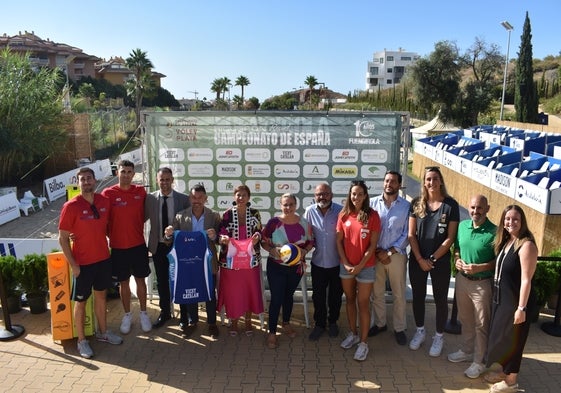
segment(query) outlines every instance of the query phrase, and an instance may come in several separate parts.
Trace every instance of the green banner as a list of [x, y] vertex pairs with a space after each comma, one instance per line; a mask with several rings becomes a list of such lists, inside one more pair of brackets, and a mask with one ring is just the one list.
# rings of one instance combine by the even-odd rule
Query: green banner
[[347, 195], [351, 180], [360, 179], [365, 180], [371, 196], [381, 193], [385, 170], [400, 170], [400, 150], [403, 113], [389, 112], [364, 113], [348, 112], [327, 113], [309, 112], [144, 112], [145, 142], [150, 190], [156, 189], [156, 172], [159, 167], [168, 166], [173, 170], [176, 190], [187, 193], [192, 186], [198, 183], [204, 184], [209, 196], [208, 207], [222, 212], [232, 205], [234, 187], [244, 183], [251, 189], [251, 205], [261, 211], [264, 222], [280, 210], [279, 197], [284, 193], [293, 193], [298, 197], [300, 211], [313, 202], [313, 190], [318, 183], [327, 181], [332, 187], [335, 201], [342, 203]]

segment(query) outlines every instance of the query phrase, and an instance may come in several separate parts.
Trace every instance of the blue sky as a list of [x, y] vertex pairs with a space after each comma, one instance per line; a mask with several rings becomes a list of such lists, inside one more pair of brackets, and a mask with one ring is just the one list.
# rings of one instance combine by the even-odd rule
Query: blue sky
[[[112, 56], [127, 57], [135, 47], [146, 51], [157, 71], [166, 74], [161, 84], [178, 98], [193, 98], [198, 91], [198, 98], [214, 98], [209, 86], [214, 79], [225, 76], [234, 81], [240, 74], [248, 77], [251, 83], [245, 90], [245, 97], [256, 96], [262, 101], [271, 96], [300, 88], [308, 75], [313, 75], [328, 88], [345, 94], [364, 87], [367, 64], [375, 51], [404, 49], [424, 56], [433, 51], [436, 41], [455, 41], [462, 53], [469, 48], [477, 37], [500, 46], [502, 53], [506, 53], [508, 34], [499, 22], [507, 20], [515, 27], [511, 35], [510, 58], [517, 56], [526, 10], [530, 15], [534, 59], [561, 53], [561, 2], [557, 0], [523, 0], [421, 1], [383, 2], [371, 0], [286, 0], [282, 1], [264, 0], [213, 1], [163, 0], [152, 2], [124, 0], [94, 0], [90, 3], [56, 0], [28, 0], [24, 2], [11, 1], [2, 5], [0, 34], [16, 35], [20, 31], [34, 31], [39, 37], [81, 48], [86, 53], [108, 59]], [[240, 94], [239, 87], [233, 87], [231, 94]]]

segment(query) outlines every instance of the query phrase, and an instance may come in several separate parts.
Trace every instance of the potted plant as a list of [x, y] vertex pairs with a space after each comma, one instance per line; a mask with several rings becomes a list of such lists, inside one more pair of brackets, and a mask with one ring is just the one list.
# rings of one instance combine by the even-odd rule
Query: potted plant
[[48, 274], [47, 265], [47, 259], [45, 254], [27, 254], [20, 262], [21, 266], [20, 281], [21, 286], [26, 295], [28, 303], [30, 308], [30, 312], [34, 314], [42, 313], [47, 311]]
[[7, 298], [7, 307], [9, 313], [15, 313], [21, 311], [21, 291], [19, 287], [19, 281], [21, 266], [15, 257], [10, 255], [5, 256], [0, 256], [0, 273], [2, 277]]

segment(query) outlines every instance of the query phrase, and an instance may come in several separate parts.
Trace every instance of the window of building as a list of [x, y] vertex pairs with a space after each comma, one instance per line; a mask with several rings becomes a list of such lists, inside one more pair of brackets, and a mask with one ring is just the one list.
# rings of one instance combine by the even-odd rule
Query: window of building
[[380, 64], [384, 64], [384, 59], [385, 58], [381, 57], [380, 56], [379, 61]]
[[393, 68], [387, 68], [387, 73], [393, 73]]
[[398, 66], [394, 67], [394, 70], [395, 74], [403, 74], [405, 71], [405, 67], [401, 66]]
[[399, 84], [401, 79], [400, 77], [396, 77], [395, 79], [394, 77], [394, 84]]
[[409, 56], [402, 56], [401, 59], [403, 61], [410, 61], [413, 59]]
[[376, 78], [369, 78], [369, 84], [372, 86], [377, 86], [378, 84], [378, 79]]
[[373, 75], [378, 75], [379, 73], [379, 68], [377, 67], [370, 67], [370, 74]]
[[387, 61], [389, 62], [393, 62], [394, 60], [394, 56], [387, 56]]
[[392, 85], [392, 79], [388, 79], [386, 82], [387, 85]]

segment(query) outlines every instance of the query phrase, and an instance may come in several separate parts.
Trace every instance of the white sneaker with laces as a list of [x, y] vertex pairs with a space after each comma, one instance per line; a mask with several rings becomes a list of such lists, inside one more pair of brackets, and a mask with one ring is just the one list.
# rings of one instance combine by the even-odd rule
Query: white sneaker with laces
[[89, 359], [90, 358], [94, 355], [93, 351], [90, 346], [88, 340], [84, 339], [82, 340], [77, 342], [77, 348], [79, 353], [81, 357]]
[[346, 337], [341, 343], [341, 347], [345, 349], [349, 349], [353, 347], [355, 345], [360, 342], [360, 340], [359, 336], [354, 334], [353, 332], [349, 332]]
[[152, 324], [150, 319], [146, 311], [141, 311], [140, 314], [140, 320], [141, 328], [143, 332], [147, 332], [151, 331], [152, 328]]
[[412, 350], [418, 350], [423, 342], [424, 342], [426, 338], [426, 334], [424, 329], [422, 330], [417, 330], [413, 338], [410, 342], [409, 347]]
[[96, 334], [96, 339], [101, 342], [105, 342], [110, 344], [117, 345], [121, 344], [124, 340], [119, 336], [115, 334], [108, 330], [104, 333], [98, 332]]
[[361, 341], [358, 345], [354, 355], [354, 360], [359, 361], [364, 361], [368, 355], [369, 349], [367, 344]]
[[451, 362], [456, 363], [468, 361], [472, 361], [473, 359], [473, 354], [464, 353], [461, 349], [457, 351], [448, 355], [448, 360]]
[[443, 346], [444, 340], [444, 339], [443, 335], [434, 335], [433, 340], [429, 353], [430, 356], [435, 357], [439, 357], [441, 354]]
[[132, 319], [132, 314], [133, 313], [129, 312], [124, 314], [120, 327], [120, 332], [123, 334], [127, 334], [131, 331]]
[[468, 377], [472, 379], [477, 379], [485, 369], [485, 365], [475, 362], [473, 362], [468, 369], [465, 370], [464, 374]]

